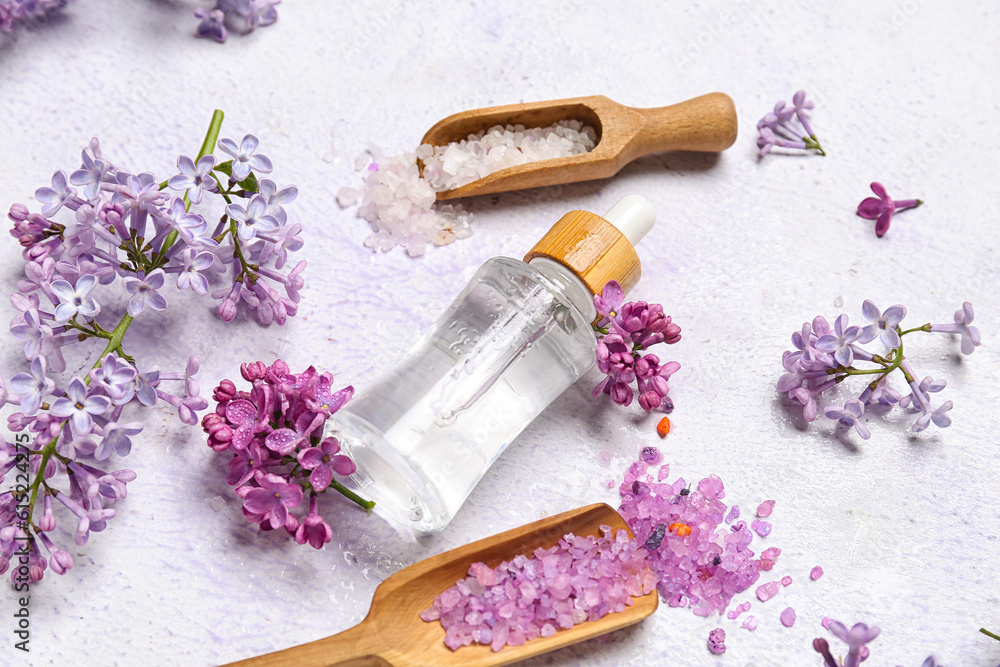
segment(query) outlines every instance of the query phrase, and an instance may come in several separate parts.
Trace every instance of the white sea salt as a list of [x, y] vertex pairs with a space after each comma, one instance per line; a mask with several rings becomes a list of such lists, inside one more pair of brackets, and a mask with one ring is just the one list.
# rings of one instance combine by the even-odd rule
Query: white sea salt
[[[530, 162], [574, 155], [592, 150], [596, 144], [596, 130], [574, 119], [543, 128], [526, 128], [522, 125], [497, 126], [445, 146], [420, 145], [416, 151], [388, 157], [380, 148], [371, 144], [354, 161], [355, 170], [363, 173], [361, 188], [341, 187], [336, 194], [337, 203], [343, 208], [358, 204], [357, 215], [372, 224], [373, 232], [363, 243], [377, 251], [386, 251], [401, 244], [410, 256], [422, 256], [428, 243], [440, 246], [472, 235], [471, 224], [474, 217], [460, 205], [436, 204], [435, 192], [456, 188], [505, 168]], [[422, 178], [417, 165], [418, 158], [425, 166]]]

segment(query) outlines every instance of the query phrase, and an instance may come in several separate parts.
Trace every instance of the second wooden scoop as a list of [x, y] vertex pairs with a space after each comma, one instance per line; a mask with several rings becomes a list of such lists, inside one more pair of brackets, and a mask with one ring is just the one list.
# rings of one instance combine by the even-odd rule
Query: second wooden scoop
[[437, 194], [437, 199], [442, 200], [611, 177], [632, 160], [645, 155], [672, 150], [719, 152], [734, 144], [737, 134], [737, 116], [733, 100], [725, 93], [715, 92], [666, 107], [654, 108], [634, 108], [622, 105], [604, 96], [593, 96], [501, 106], [461, 112], [441, 120], [426, 133], [421, 143], [440, 146], [466, 139], [468, 135], [487, 130], [496, 125], [521, 124], [527, 127], [547, 127], [561, 120], [579, 120], [597, 131], [597, 145], [593, 150], [577, 155], [533, 162], [500, 170], [470, 183]]
[[623, 612], [609, 614], [598, 620], [557, 631], [554, 635], [531, 640], [520, 646], [507, 646], [494, 653], [490, 646], [475, 644], [452, 651], [444, 645], [445, 633], [440, 622], [424, 622], [418, 615], [431, 605], [435, 597], [466, 576], [471, 563], [480, 561], [493, 568], [519, 554], [528, 555], [537, 548], [553, 547], [563, 535], [571, 532], [579, 536], [600, 535], [599, 526], [608, 524], [615, 531], [628, 528], [621, 516], [607, 504], [596, 504], [551, 517], [466, 545], [414, 564], [389, 577], [376, 588], [369, 614], [362, 623], [342, 633], [310, 643], [232, 664], [244, 667], [420, 667], [496, 666], [505, 665], [605, 634], [635, 623], [652, 614], [658, 606], [657, 591], [638, 598]]

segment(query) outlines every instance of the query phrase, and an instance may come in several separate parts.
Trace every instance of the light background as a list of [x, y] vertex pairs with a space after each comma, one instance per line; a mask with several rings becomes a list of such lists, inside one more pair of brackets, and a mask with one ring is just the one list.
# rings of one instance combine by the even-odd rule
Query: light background
[[[999, 17], [990, 2], [615, 2], [337, 2], [290, 0], [279, 7], [279, 23], [223, 45], [194, 39], [193, 1], [78, 0], [44, 27], [0, 38], [0, 208], [25, 201], [59, 169], [77, 169], [80, 151], [94, 134], [116, 164], [168, 177], [178, 154], [196, 152], [214, 107], [227, 111], [223, 137], [255, 133], [275, 165], [274, 180], [301, 189], [289, 218], [303, 224], [309, 268], [299, 315], [284, 327], [262, 327], [245, 317], [224, 326], [207, 300], [172, 297], [182, 306], [138, 319], [126, 341], [145, 363], [176, 370], [190, 352], [201, 356], [203, 391], [238, 373], [237, 362], [281, 356], [296, 370], [315, 363], [359, 388], [406, 350], [484, 260], [495, 255], [519, 256], [565, 211], [580, 208], [600, 213], [627, 192], [645, 194], [657, 208], [659, 223], [639, 249], [645, 276], [632, 297], [662, 303], [683, 329], [683, 341], [662, 354], [683, 364], [672, 382], [674, 431], [661, 443], [653, 419], [590, 399], [597, 370], [558, 399], [510, 446], [446, 532], [420, 543], [397, 533], [384, 521], [347, 511], [335, 519], [335, 541], [319, 552], [249, 526], [224, 478], [227, 459], [207, 449], [200, 429], [182, 428], [165, 408], [155, 413], [126, 464], [139, 473], [110, 528], [73, 553], [76, 567], [31, 587], [31, 655], [13, 651], [13, 591], [0, 596], [0, 663], [22, 665], [210, 665], [243, 658], [336, 633], [362, 620], [378, 581], [413, 561], [549, 514], [617, 496], [608, 488], [646, 444], [661, 446], [674, 473], [692, 480], [717, 473], [746, 516], [762, 499], [776, 499], [773, 534], [758, 545], [783, 548], [776, 567], [761, 582], [790, 574], [796, 581], [768, 603], [753, 602], [759, 630], [666, 607], [635, 628], [525, 663], [532, 665], [813, 665], [821, 662], [811, 647], [824, 616], [882, 626], [868, 665], [918, 665], [932, 651], [945, 665], [990, 666], [1000, 663], [1000, 644], [976, 632], [981, 625], [1000, 629], [997, 585], [997, 345], [998, 331], [996, 189]], [[352, 160], [369, 140], [393, 151], [411, 150], [433, 122], [460, 109], [599, 93], [635, 107], [668, 105], [715, 89], [731, 94], [740, 113], [740, 138], [722, 156], [662, 155], [637, 160], [611, 180], [471, 200], [475, 236], [414, 260], [397, 250], [377, 256], [361, 245], [368, 225], [332, 201], [337, 188], [358, 183]], [[872, 440], [838, 432], [827, 419], [806, 426], [773, 390], [791, 333], [815, 315], [859, 314], [865, 298], [908, 307], [907, 323], [947, 322], [965, 299], [974, 303], [985, 344], [966, 359], [951, 336], [926, 336], [907, 347], [919, 372], [948, 379], [954, 426], [913, 435], [900, 412], [868, 419]], [[802, 87], [818, 102], [813, 122], [830, 156], [756, 158], [755, 123], [773, 104]], [[853, 212], [875, 179], [897, 197], [921, 197], [927, 205], [898, 216], [883, 240]], [[20, 276], [19, 246], [9, 238], [0, 245], [0, 279], [9, 293]], [[6, 378], [25, 367], [18, 343], [3, 336], [2, 368]], [[726, 628], [729, 652], [716, 658], [705, 649], [708, 630]], [[777, 615], [789, 604], [799, 612], [794, 628], [782, 628]], [[818, 583], [807, 578], [816, 563], [827, 571]]]

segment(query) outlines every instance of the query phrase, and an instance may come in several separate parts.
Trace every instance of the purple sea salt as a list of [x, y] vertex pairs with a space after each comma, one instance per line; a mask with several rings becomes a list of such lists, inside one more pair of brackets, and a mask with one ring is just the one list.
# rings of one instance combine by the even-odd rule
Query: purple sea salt
[[653, 447], [644, 447], [640, 453], [640, 459], [644, 462], [651, 466], [656, 466], [661, 464], [664, 458], [657, 448]]
[[780, 588], [780, 581], [773, 581], [757, 587], [756, 592], [755, 590], [756, 595], [760, 601], [765, 602], [771, 599], [776, 595]]
[[766, 559], [773, 560], [777, 559], [781, 552], [780, 548], [775, 547], [771, 547], [762, 551], [761, 557]]
[[767, 537], [771, 532], [772, 528], [771, 523], [757, 519], [755, 519], [751, 524], [751, 526], [756, 533], [762, 537]]
[[740, 510], [739, 506], [734, 504], [729, 511], [725, 518], [725, 523], [730, 524], [734, 521], [739, 518], [740, 514]]
[[755, 616], [751, 615], [745, 618], [741, 626], [746, 629], [751, 631], [755, 630], [758, 626], [758, 622]]
[[495, 652], [507, 645], [520, 645], [532, 639], [553, 635], [556, 631], [622, 611], [632, 604], [632, 598], [654, 591], [657, 579], [645, 564], [646, 550], [638, 547], [623, 529], [614, 534], [609, 526], [601, 526], [602, 537], [566, 535], [551, 549], [535, 549], [531, 556], [518, 555], [492, 569], [482, 563], [472, 563], [468, 576], [434, 598], [433, 605], [419, 615], [425, 621], [439, 620], [446, 632], [445, 643], [452, 650], [475, 643], [491, 645]]
[[782, 587], [783, 586], [787, 586], [791, 584], [793, 580], [791, 576], [785, 575], [781, 580]]
[[716, 655], [725, 653], [726, 649], [725, 643], [725, 631], [719, 627], [710, 631], [708, 638], [708, 647], [711, 653], [716, 654]]
[[734, 609], [727, 612], [727, 618], [734, 620], [740, 616], [743, 613], [750, 610], [752, 604], [748, 601], [739, 605]]
[[810, 575], [811, 579], [815, 581], [822, 577], [824, 572], [821, 566], [816, 566], [811, 570]]
[[760, 504], [757, 508], [756, 512], [757, 516], [762, 517], [769, 517], [771, 514], [776, 503], [776, 501], [772, 500], [766, 500]]
[[780, 616], [780, 620], [782, 624], [786, 627], [792, 627], [796, 620], [796, 614], [793, 608], [789, 607], [781, 612]]
[[[759, 565], [754, 552], [750, 548], [754, 535], [744, 521], [737, 522], [727, 531], [719, 531], [728, 508], [723, 501], [725, 494], [722, 480], [713, 475], [701, 480], [693, 490], [683, 478], [670, 483], [661, 479], [654, 482], [647, 462], [640, 460], [630, 466], [619, 489], [622, 501], [619, 511], [636, 535], [637, 544], [647, 545], [649, 565], [659, 581], [657, 587], [665, 602], [671, 607], [689, 607], [699, 616], [725, 612], [734, 595], [747, 589], [759, 579]], [[666, 527], [656, 547], [660, 526]]]

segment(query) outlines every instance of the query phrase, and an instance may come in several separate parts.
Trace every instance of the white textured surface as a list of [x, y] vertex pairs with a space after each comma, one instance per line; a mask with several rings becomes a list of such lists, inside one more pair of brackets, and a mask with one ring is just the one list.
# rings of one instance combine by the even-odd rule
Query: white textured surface
[[[999, 629], [996, 412], [998, 360], [996, 172], [1000, 16], [989, 2], [703, 3], [626, 2], [284, 2], [277, 24], [223, 45], [193, 39], [192, 1], [78, 0], [47, 27], [15, 40], [0, 35], [0, 209], [27, 198], [59, 168], [76, 168], [80, 150], [94, 133], [118, 163], [168, 176], [177, 153], [196, 151], [214, 106], [227, 110], [224, 136], [256, 132], [281, 184], [295, 182], [302, 192], [288, 215], [305, 226], [308, 283], [299, 315], [286, 328], [220, 324], [205, 301], [139, 320], [129, 336], [157, 342], [147, 359], [173, 369], [192, 351], [202, 355], [204, 386], [237, 373], [237, 361], [282, 356], [296, 369], [315, 361], [359, 386], [408, 347], [482, 261], [496, 254], [520, 256], [559, 215], [576, 207], [601, 212], [625, 193], [642, 193], [656, 205], [660, 222], [639, 249], [645, 275], [634, 297], [663, 303], [685, 332], [669, 353], [684, 366], [673, 380], [674, 430], [662, 446], [674, 472], [693, 480], [716, 472], [746, 513], [767, 497], [777, 500], [771, 544], [784, 550], [772, 575], [791, 574], [796, 581], [766, 605], [754, 601], [757, 632], [667, 607], [637, 627], [527, 663], [533, 665], [817, 665], [811, 645], [823, 616], [882, 625], [869, 665], [916, 665], [932, 651], [948, 666], [996, 666], [1000, 645], [976, 632], [981, 625]], [[419, 543], [400, 536], [382, 522], [345, 512], [333, 543], [319, 553], [247, 525], [224, 478], [225, 460], [204, 446], [201, 433], [163, 413], [151, 422], [127, 464], [140, 474], [109, 530], [94, 536], [66, 577], [48, 576], [31, 590], [31, 655], [13, 652], [13, 594], [0, 595], [0, 663], [20, 665], [205, 665], [222, 663], [327, 636], [361, 621], [377, 583], [405, 563], [585, 502], [616, 500], [606, 487], [646, 444], [659, 444], [652, 419], [591, 402], [593, 376], [565, 393], [511, 446], [445, 533]], [[640, 159], [612, 180], [471, 200], [476, 235], [412, 261], [400, 250], [377, 256], [361, 246], [368, 225], [332, 203], [337, 187], [357, 182], [350, 162], [368, 139], [392, 150], [411, 149], [434, 121], [465, 108], [600, 93], [632, 106], [664, 106], [714, 89], [731, 93], [741, 114], [739, 143], [721, 156], [666, 155]], [[871, 419], [872, 440], [837, 436], [827, 422], [806, 427], [786, 410], [773, 388], [790, 333], [818, 312], [833, 317], [838, 295], [856, 320], [864, 298], [909, 307], [908, 322], [947, 321], [964, 299], [974, 303], [985, 343], [971, 358], [959, 358], [957, 342], [930, 336], [909, 348], [918, 371], [948, 378], [955, 426], [912, 436], [898, 418]], [[814, 123], [830, 157], [754, 157], [754, 123], [775, 101], [802, 87], [818, 99]], [[921, 196], [927, 206], [900, 215], [882, 240], [852, 210], [878, 179], [896, 196]], [[9, 238], [0, 244], [0, 279], [8, 292], [19, 278], [19, 247]], [[716, 625], [728, 630], [726, 655], [710, 656], [704, 642]], [[17, 346], [3, 337], [2, 367], [8, 378], [20, 362]], [[782, 628], [777, 615], [788, 604], [799, 612], [794, 628]], [[816, 563], [827, 571], [818, 583], [807, 579]]]

